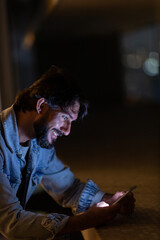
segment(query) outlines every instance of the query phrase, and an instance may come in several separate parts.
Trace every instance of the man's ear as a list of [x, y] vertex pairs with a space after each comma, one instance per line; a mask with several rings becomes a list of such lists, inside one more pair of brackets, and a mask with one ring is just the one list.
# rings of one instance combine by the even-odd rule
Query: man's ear
[[47, 101], [43, 98], [39, 98], [41, 99], [38, 99], [36, 106], [37, 113], [40, 114], [42, 111], [43, 107], [46, 102]]

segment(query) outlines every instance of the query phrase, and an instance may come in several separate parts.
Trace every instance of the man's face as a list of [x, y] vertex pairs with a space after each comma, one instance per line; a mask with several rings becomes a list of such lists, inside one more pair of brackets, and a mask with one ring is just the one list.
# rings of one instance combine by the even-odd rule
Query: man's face
[[39, 114], [34, 123], [34, 128], [37, 141], [37, 142], [40, 146], [44, 148], [48, 148], [48, 149], [53, 147], [57, 138], [60, 136], [65, 135], [65, 136], [69, 135], [71, 128], [72, 121], [74, 121], [77, 119], [80, 106], [78, 102], [74, 102], [76, 103], [72, 105], [64, 110], [59, 109], [61, 108], [53, 109], [51, 109], [46, 103], [45, 110], [40, 114]]

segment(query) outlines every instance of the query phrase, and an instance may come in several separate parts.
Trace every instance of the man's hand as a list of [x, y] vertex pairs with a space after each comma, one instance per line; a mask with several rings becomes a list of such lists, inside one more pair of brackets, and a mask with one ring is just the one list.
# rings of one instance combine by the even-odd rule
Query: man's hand
[[124, 192], [117, 192], [114, 194], [105, 194], [102, 199], [102, 201], [96, 204], [95, 204], [86, 211], [80, 214], [75, 215], [70, 217], [67, 224], [65, 226], [58, 234], [59, 235], [63, 234], [68, 232], [79, 231], [89, 228], [107, 224], [115, 218], [118, 213], [128, 215], [132, 214], [134, 210], [134, 206], [135, 200], [132, 192], [126, 195], [119, 203], [113, 204], [114, 202], [124, 194]]
[[89, 213], [93, 215], [92, 221], [94, 221], [94, 225], [97, 226], [98, 226], [102, 225], [107, 224], [116, 217], [117, 213], [119, 213], [121, 207], [120, 204], [117, 204], [110, 206], [106, 202], [102, 201], [96, 204], [95, 204], [86, 211], [86, 213]]
[[96, 204], [95, 204], [86, 211], [80, 214], [75, 215], [70, 217], [66, 226], [57, 234], [60, 235], [68, 232], [79, 231], [89, 228], [107, 224], [116, 217], [117, 214], [120, 210], [120, 204], [116, 204], [111, 206], [109, 206], [104, 202], [100, 202]]
[[120, 207], [121, 205], [120, 212], [123, 216], [124, 215], [128, 215], [128, 216], [133, 214], [135, 206], [135, 201], [136, 201], [132, 192], [131, 192], [127, 194], [123, 199], [119, 201]]
[[[120, 209], [120, 213], [124, 215], [130, 215], [134, 212], [135, 204], [135, 200], [134, 196], [132, 192], [131, 192], [127, 194], [119, 203], [121, 207]], [[102, 201], [103, 201], [109, 204], [110, 205], [111, 205], [119, 199], [125, 192], [117, 192], [113, 195], [114, 194], [105, 194], [102, 199]]]

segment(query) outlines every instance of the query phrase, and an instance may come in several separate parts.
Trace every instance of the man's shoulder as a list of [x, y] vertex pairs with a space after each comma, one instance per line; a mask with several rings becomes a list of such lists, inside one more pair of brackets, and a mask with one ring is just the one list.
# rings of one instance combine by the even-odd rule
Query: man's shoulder
[[7, 108], [0, 112], [0, 121], [1, 123], [6, 122], [9, 117], [15, 115], [13, 105], [11, 107]]
[[[3, 141], [5, 143], [4, 146], [10, 149], [11, 153], [14, 150], [18, 143], [18, 134], [16, 118], [14, 110], [13, 105], [12, 106], [2, 111], [0, 115], [0, 130], [1, 128], [0, 134], [1, 138], [5, 141]], [[0, 143], [2, 146], [2, 142]]]

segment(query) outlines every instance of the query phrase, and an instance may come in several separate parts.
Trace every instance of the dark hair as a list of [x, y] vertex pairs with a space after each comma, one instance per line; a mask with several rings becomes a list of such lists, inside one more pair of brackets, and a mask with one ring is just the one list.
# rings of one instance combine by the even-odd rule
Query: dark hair
[[80, 88], [78, 87], [69, 75], [60, 68], [55, 66], [51, 66], [48, 71], [44, 74], [34, 83], [28, 88], [24, 90], [17, 95], [15, 100], [14, 107], [15, 111], [19, 111], [21, 110], [24, 112], [28, 110], [29, 111], [36, 110], [36, 104], [38, 99], [43, 97], [44, 98], [45, 98], [49, 106], [53, 109], [59, 107], [62, 109], [64, 109], [72, 105], [77, 100], [80, 104], [80, 108], [79, 112], [78, 119], [81, 119], [87, 114], [88, 104], [83, 95]]

